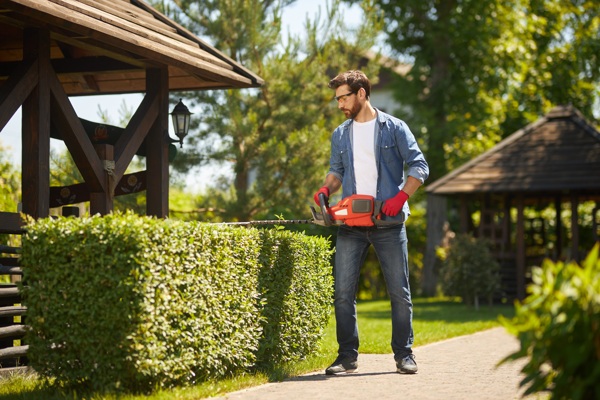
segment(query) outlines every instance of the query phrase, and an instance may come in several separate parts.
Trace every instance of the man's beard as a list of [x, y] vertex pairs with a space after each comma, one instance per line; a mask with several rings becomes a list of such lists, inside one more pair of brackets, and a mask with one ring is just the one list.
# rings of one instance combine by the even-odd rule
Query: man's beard
[[350, 119], [355, 119], [359, 112], [361, 111], [362, 107], [359, 103], [355, 103], [352, 108], [348, 110], [346, 109], [343, 111], [346, 117]]

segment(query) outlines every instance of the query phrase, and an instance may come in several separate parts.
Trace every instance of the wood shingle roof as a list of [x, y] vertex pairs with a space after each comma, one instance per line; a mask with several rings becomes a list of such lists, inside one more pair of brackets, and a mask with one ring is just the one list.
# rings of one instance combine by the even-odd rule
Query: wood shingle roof
[[575, 108], [567, 106], [553, 108], [548, 114], [537, 121], [514, 133], [486, 152], [429, 185], [426, 189], [428, 193], [442, 195], [477, 193], [506, 193], [545, 194], [575, 192], [600, 197], [600, 134]]
[[23, 35], [27, 28], [48, 29], [51, 33], [51, 61], [67, 95], [109, 94], [143, 92], [146, 84], [145, 68], [169, 66], [169, 90], [192, 90], [257, 87], [264, 83], [260, 77], [206, 43], [184, 28], [158, 12], [143, 0], [1, 0], [0, 5], [0, 86], [21, 64], [23, 53]]

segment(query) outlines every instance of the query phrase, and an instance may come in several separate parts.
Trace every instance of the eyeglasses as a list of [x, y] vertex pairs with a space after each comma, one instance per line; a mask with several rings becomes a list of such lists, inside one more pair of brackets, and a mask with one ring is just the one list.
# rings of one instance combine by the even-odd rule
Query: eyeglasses
[[355, 90], [354, 92], [350, 92], [342, 95], [336, 96], [333, 99], [334, 101], [339, 102], [341, 100], [343, 100], [349, 96], [357, 94], [357, 93]]

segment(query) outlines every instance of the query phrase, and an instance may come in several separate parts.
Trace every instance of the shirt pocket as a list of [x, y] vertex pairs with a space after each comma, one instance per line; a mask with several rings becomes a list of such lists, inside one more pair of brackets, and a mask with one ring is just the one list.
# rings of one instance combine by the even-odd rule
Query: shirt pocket
[[345, 148], [347, 149], [340, 149], [339, 152], [341, 161], [344, 168], [347, 171], [350, 166], [350, 153], [349, 149]]
[[381, 140], [379, 147], [380, 160], [387, 164], [393, 164], [399, 162], [398, 150], [396, 144], [392, 138], [388, 136], [384, 136]]

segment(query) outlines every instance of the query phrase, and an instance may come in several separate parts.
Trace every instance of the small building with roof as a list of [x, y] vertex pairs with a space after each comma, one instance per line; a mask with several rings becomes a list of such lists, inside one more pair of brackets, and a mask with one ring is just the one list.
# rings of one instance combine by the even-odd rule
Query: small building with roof
[[528, 281], [530, 268], [541, 263], [543, 259], [580, 261], [593, 243], [599, 241], [600, 231], [600, 132], [576, 109], [570, 106], [560, 106], [552, 109], [548, 114], [514, 133], [486, 152], [427, 186], [428, 239], [423, 278], [423, 291], [427, 294], [435, 293], [436, 277], [436, 248], [444, 239], [444, 228], [448, 223], [449, 208], [454, 210], [456, 231], [490, 239], [493, 251], [501, 266], [503, 296], [509, 299], [525, 297], [525, 288]]

